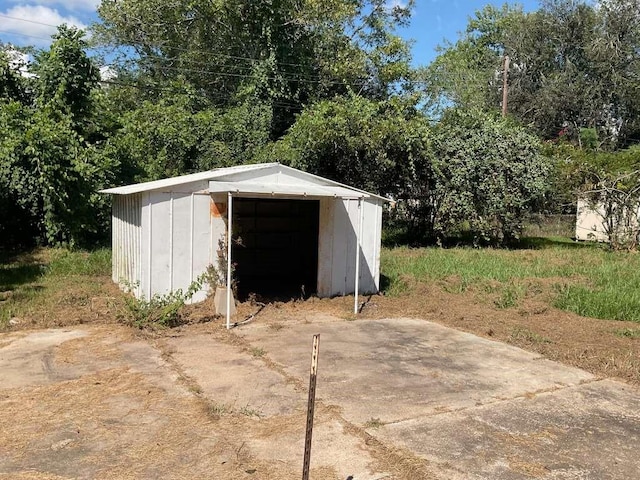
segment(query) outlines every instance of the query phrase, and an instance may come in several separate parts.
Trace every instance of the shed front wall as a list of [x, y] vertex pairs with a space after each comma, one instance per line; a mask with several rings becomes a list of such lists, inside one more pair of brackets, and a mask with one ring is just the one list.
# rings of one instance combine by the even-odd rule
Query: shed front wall
[[[208, 194], [205, 182], [201, 185], [183, 186], [179, 192], [152, 191], [134, 195], [114, 195], [114, 281], [124, 278], [131, 284], [137, 284], [136, 296], [148, 299], [157, 294], [163, 295], [178, 289], [184, 290], [211, 265], [217, 266], [220, 247], [224, 246], [226, 234], [227, 194]], [[321, 198], [319, 219], [317, 295], [323, 297], [352, 294], [355, 290], [355, 259], [359, 212], [357, 199]], [[360, 240], [360, 259], [359, 292], [363, 294], [377, 292], [379, 288], [379, 275], [382, 205], [382, 200], [368, 198], [362, 200], [362, 236]], [[121, 219], [115, 214], [121, 210], [121, 204], [131, 204], [129, 218]], [[192, 303], [206, 299], [208, 285], [193, 297]], [[128, 250], [134, 252], [129, 254], [125, 257], [119, 253]]]
[[[320, 225], [318, 273], [318, 296], [325, 297], [351, 294], [355, 292], [355, 283], [357, 240], [357, 234], [359, 223], [358, 199], [339, 199], [327, 198], [320, 201]], [[360, 255], [359, 294], [376, 293], [379, 289], [379, 275], [382, 210], [381, 200], [365, 198], [362, 202], [362, 235], [360, 241]]]

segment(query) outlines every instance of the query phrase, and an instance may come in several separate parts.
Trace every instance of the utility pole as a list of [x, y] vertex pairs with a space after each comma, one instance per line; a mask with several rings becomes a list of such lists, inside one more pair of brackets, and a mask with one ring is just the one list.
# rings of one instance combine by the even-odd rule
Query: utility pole
[[505, 55], [504, 59], [503, 80], [503, 90], [502, 113], [502, 117], [506, 117], [507, 113], [508, 93], [508, 76], [510, 59], [508, 55]]

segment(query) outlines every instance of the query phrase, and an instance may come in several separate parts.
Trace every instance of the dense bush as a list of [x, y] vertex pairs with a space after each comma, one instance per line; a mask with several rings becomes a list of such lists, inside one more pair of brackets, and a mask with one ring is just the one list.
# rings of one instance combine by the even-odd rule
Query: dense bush
[[488, 244], [501, 245], [517, 240], [521, 232], [525, 215], [532, 204], [544, 194], [548, 186], [549, 161], [540, 152], [539, 140], [524, 129], [492, 114], [452, 110], [448, 112], [434, 129], [433, 146], [435, 188], [433, 193], [435, 214], [434, 231], [441, 239], [469, 232], [476, 244]]

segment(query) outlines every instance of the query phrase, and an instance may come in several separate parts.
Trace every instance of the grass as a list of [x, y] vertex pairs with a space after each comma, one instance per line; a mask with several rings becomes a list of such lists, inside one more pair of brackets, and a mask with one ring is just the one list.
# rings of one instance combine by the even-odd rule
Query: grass
[[32, 252], [8, 258], [0, 258], [0, 328], [6, 328], [11, 320], [15, 322], [24, 322], [26, 317], [47, 315], [48, 307], [54, 302], [56, 307], [69, 307], [88, 306], [95, 295], [100, 295], [102, 283], [96, 279], [110, 277], [111, 263], [111, 252], [107, 249], [101, 249], [90, 252], [78, 251], [71, 251], [64, 249], [39, 249]]
[[216, 419], [228, 414], [232, 413], [232, 409], [230, 405], [223, 403], [211, 402], [207, 402], [207, 413], [212, 417]]
[[377, 429], [383, 426], [384, 426], [384, 422], [383, 422], [378, 418], [371, 418], [364, 424], [364, 428], [369, 429]]
[[614, 335], [624, 338], [631, 338], [635, 339], [640, 338], [640, 329], [625, 328], [623, 329], [618, 329], [614, 331]]
[[240, 409], [238, 413], [239, 413], [248, 417], [255, 417], [259, 418], [263, 417], [263, 412], [258, 409], [250, 407], [249, 405], [246, 405]]
[[434, 247], [414, 249], [403, 247], [383, 250], [381, 269], [385, 277], [387, 295], [400, 296], [407, 294], [420, 283], [436, 283], [452, 293], [462, 293], [472, 288], [495, 297], [494, 304], [499, 308], [514, 308], [528, 295], [544, 290], [540, 285], [548, 285], [549, 303], [555, 307], [589, 317], [640, 322], [640, 255], [610, 251], [601, 245], [576, 243], [564, 237], [526, 238], [519, 249], [477, 249], [464, 247], [445, 249]]
[[266, 353], [266, 352], [263, 348], [259, 347], [254, 347], [250, 348], [250, 354], [254, 357], [259, 358], [263, 357]]

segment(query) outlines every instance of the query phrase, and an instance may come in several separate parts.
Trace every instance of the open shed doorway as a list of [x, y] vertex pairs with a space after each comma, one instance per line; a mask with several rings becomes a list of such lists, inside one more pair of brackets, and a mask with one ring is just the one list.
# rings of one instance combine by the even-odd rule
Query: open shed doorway
[[233, 228], [232, 259], [235, 268], [234, 275], [237, 282], [237, 292], [240, 300], [244, 300], [251, 294], [272, 299], [287, 299], [304, 297], [317, 292], [319, 220], [319, 200], [307, 200], [246, 198], [233, 198]]

